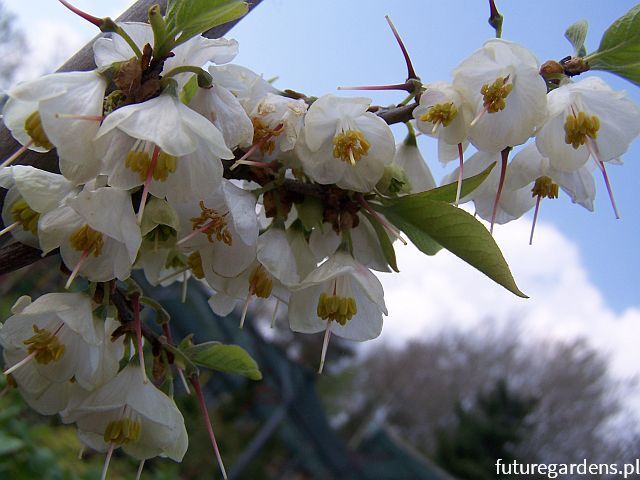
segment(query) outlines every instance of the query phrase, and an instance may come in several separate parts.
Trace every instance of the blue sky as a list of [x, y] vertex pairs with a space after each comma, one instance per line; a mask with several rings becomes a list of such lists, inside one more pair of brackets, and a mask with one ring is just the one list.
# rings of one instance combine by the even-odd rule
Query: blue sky
[[[410, 249], [399, 250], [401, 275], [383, 278], [390, 315], [386, 326], [403, 338], [432, 330], [448, 317], [469, 328], [478, 328], [478, 320], [491, 316], [507, 321], [518, 320], [525, 333], [563, 337], [585, 334], [598, 346], [615, 352], [620, 373], [635, 374], [640, 363], [635, 341], [640, 333], [640, 299], [637, 275], [639, 264], [636, 248], [640, 237], [640, 142], [636, 141], [624, 157], [625, 166], [608, 168], [622, 220], [615, 220], [601, 177], [596, 175], [597, 196], [594, 214], [570, 203], [567, 197], [543, 202], [539, 226], [533, 246], [527, 246], [531, 214], [523, 220], [497, 229], [496, 236], [522, 289], [533, 298], [526, 300], [515, 299], [458, 260], [442, 252], [432, 259], [421, 257]], [[408, 0], [400, 1], [363, 0], [266, 0], [229, 34], [240, 42], [240, 54], [235, 61], [263, 74], [265, 78], [280, 77], [275, 85], [314, 95], [335, 92], [336, 86], [403, 82], [406, 74], [404, 61], [383, 16], [390, 15], [405, 42], [422, 81], [449, 80], [452, 69], [494, 34], [487, 22], [488, 8], [485, 0]], [[505, 18], [502, 37], [530, 48], [541, 62], [571, 54], [573, 50], [562, 34], [575, 20], [588, 19], [590, 26], [586, 49], [594, 51], [605, 28], [634, 5], [634, 1], [539, 0], [535, 2], [496, 1]], [[70, 53], [94, 35], [94, 30], [67, 12], [56, 1], [5, 0], [5, 4], [20, 16], [20, 23], [41, 51], [24, 71], [26, 76], [53, 55]], [[122, 0], [105, 3], [95, 0], [76, 0], [77, 6], [99, 16], [115, 14], [132, 2]], [[423, 153], [438, 180], [449, 172], [436, 162], [434, 143], [425, 138]], [[615, 89], [624, 89], [640, 104], [640, 88], [611, 75], [598, 73]], [[403, 94], [367, 92], [378, 105], [402, 101]], [[57, 42], [40, 41], [44, 32], [56, 32]], [[398, 140], [405, 135], [400, 127]]]

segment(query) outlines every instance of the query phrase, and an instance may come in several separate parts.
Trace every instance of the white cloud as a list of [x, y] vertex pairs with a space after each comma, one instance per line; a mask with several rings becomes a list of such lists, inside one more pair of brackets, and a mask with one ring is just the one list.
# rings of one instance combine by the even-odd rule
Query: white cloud
[[[384, 274], [379, 276], [385, 288], [385, 298], [389, 312], [380, 341], [400, 342], [407, 339], [436, 333], [448, 325], [471, 330], [482, 329], [488, 318], [494, 318], [498, 323], [517, 322], [523, 334], [543, 338], [566, 339], [585, 337], [594, 346], [610, 355], [613, 372], [622, 378], [637, 375], [640, 362], [640, 350], [636, 347], [640, 334], [640, 306], [635, 306], [620, 313], [613, 311], [588, 277], [587, 270], [576, 245], [555, 227], [543, 223], [538, 225], [533, 247], [528, 245], [529, 221], [524, 219], [496, 228], [496, 240], [501, 247], [519, 286], [530, 298], [521, 300], [445, 250], [434, 257], [426, 257], [413, 247], [396, 247], [400, 274]], [[640, 411], [640, 399], [633, 399], [634, 406]]]

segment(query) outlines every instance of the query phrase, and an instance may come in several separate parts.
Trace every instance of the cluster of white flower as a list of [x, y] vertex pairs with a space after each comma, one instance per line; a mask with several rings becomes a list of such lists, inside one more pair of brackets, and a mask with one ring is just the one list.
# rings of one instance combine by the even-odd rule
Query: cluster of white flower
[[[438, 138], [439, 160], [444, 163], [460, 157], [460, 167], [445, 178], [445, 182], [477, 174], [496, 162], [502, 166], [493, 170], [485, 182], [461, 201], [474, 201], [476, 213], [489, 222], [502, 224], [520, 217], [544, 198], [557, 198], [560, 187], [577, 203], [592, 211], [595, 197], [595, 183], [591, 172], [597, 167], [603, 174], [615, 213], [619, 217], [606, 172], [605, 162], [621, 163], [620, 158], [640, 132], [640, 108], [625, 96], [625, 92], [615, 92], [599, 77], [589, 77], [575, 82], [568, 76], [560, 75], [554, 83], [546, 82], [537, 59], [522, 46], [500, 39], [492, 39], [454, 69], [452, 83], [438, 82], [426, 85], [418, 107], [413, 112], [418, 129], [425, 134]], [[472, 144], [479, 151], [463, 163], [463, 151]], [[525, 144], [508, 165], [508, 157], [510, 149]], [[556, 62], [549, 62], [547, 67], [556, 67], [552, 73], [562, 73], [562, 66]]]
[[[243, 303], [242, 325], [252, 298], [272, 298], [287, 305], [290, 329], [305, 333], [325, 332], [319, 371], [323, 366], [331, 333], [360, 342], [379, 336], [386, 311], [382, 286], [372, 271], [396, 269], [392, 243], [403, 230], [416, 244], [434, 239], [385, 216], [385, 206], [439, 190], [417, 147], [413, 128], [438, 139], [440, 161], [460, 160], [460, 166], [443, 182], [458, 192], [444, 203], [473, 200], [479, 217], [501, 224], [521, 216], [544, 197], [557, 197], [559, 186], [576, 202], [592, 210], [595, 188], [591, 173], [594, 165], [606, 175], [605, 162], [616, 163], [640, 131], [640, 108], [595, 77], [575, 82], [563, 74], [552, 82], [542, 77], [537, 59], [525, 48], [501, 39], [490, 40], [455, 69], [452, 83], [413, 84], [416, 103], [407, 142], [396, 146], [392, 130], [366, 97], [346, 98], [330, 95], [314, 98], [279, 90], [247, 68], [229, 64], [239, 49], [235, 41], [194, 36], [158, 59], [154, 31], [148, 23], [118, 24], [121, 34], [95, 41], [95, 71], [52, 74], [14, 87], [3, 110], [4, 122], [24, 148], [42, 152], [56, 149], [61, 175], [13, 163], [20, 151], [1, 165], [0, 186], [8, 189], [2, 213], [6, 233], [46, 254], [57, 249], [69, 272], [67, 289], [78, 276], [87, 279], [90, 293], [47, 294], [34, 302], [21, 298], [0, 333], [7, 370], [29, 404], [42, 414], [60, 414], [64, 422], [76, 422], [83, 444], [109, 453], [119, 446], [140, 461], [159, 454], [180, 461], [188, 445], [183, 418], [172, 400], [145, 378], [139, 304], [133, 306], [135, 320], [124, 332], [122, 314], [109, 303], [109, 293], [139, 268], [152, 285], [165, 285], [195, 277], [211, 288], [210, 308], [224, 316]], [[486, 176], [481, 185], [462, 196], [464, 179]], [[136, 339], [141, 366], [133, 363], [129, 338]], [[471, 144], [479, 151], [463, 163], [463, 153]], [[508, 162], [509, 152], [532, 141]], [[447, 247], [443, 232], [433, 232], [438, 242]], [[494, 161], [501, 165], [487, 173]]]
[[91, 298], [83, 293], [53, 293], [42, 296], [32, 303], [29, 297], [21, 297], [12, 309], [13, 315], [5, 322], [0, 332], [0, 343], [6, 363], [12, 366], [6, 370], [28, 404], [39, 413], [46, 415], [59, 414], [64, 423], [76, 423], [82, 443], [98, 451], [109, 452], [109, 457], [115, 448], [122, 447], [125, 452], [140, 460], [162, 455], [180, 461], [186, 452], [188, 441], [183, 418], [173, 400], [149, 382], [144, 382], [140, 367], [129, 363], [119, 371], [121, 361], [125, 356], [125, 345], [122, 337], [112, 341], [112, 334], [120, 325], [111, 309], [104, 309], [102, 319], [98, 316]]

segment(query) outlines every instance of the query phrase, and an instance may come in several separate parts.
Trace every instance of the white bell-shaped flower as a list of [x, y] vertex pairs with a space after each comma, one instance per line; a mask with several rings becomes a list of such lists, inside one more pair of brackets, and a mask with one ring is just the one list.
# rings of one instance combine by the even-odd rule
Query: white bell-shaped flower
[[249, 114], [254, 128], [252, 156], [266, 160], [272, 160], [284, 152], [292, 151], [298, 140], [307, 110], [307, 104], [302, 100], [288, 98], [268, 92], [257, 104]]
[[210, 273], [206, 274], [207, 282], [217, 292], [209, 299], [209, 304], [215, 313], [222, 316], [229, 314], [239, 301], [244, 303], [240, 326], [243, 326], [249, 303], [253, 297], [265, 299], [273, 297], [285, 303], [289, 301], [290, 288], [299, 284], [300, 280], [300, 268], [304, 268], [304, 263], [299, 265], [300, 258], [296, 256], [291, 240], [295, 237], [278, 226], [272, 226], [258, 238], [256, 259], [249, 267], [236, 277], [224, 277]]
[[596, 161], [605, 162], [617, 159], [626, 152], [630, 144], [640, 133], [640, 108], [628, 98], [625, 92], [616, 92], [598, 77], [589, 77], [574, 83], [567, 83], [550, 92], [548, 96], [549, 110], [549, 117], [536, 136], [536, 142], [538, 149], [543, 156], [549, 159], [551, 166], [560, 171], [569, 172], [578, 170], [585, 165], [591, 155]]
[[41, 217], [39, 223], [39, 234], [41, 247], [45, 253], [59, 247], [62, 258], [69, 269], [73, 271], [70, 281], [78, 273], [91, 281], [103, 282], [117, 278], [123, 280], [129, 277], [132, 264], [135, 260], [142, 240], [131, 202], [131, 198], [128, 192], [110, 187], [96, 187], [92, 184], [88, 184], [77, 196], [66, 199], [65, 205], [51, 211]]
[[539, 63], [531, 52], [518, 44], [499, 39], [493, 39], [486, 42], [483, 47], [462, 62], [453, 72], [453, 85], [465, 98], [473, 108], [475, 117], [470, 125], [469, 136], [471, 142], [478, 150], [495, 153], [524, 143], [533, 135], [546, 118], [547, 110], [547, 90], [545, 82], [539, 74]]
[[445, 163], [458, 158], [458, 144], [464, 150], [468, 145], [468, 136], [470, 124], [473, 119], [473, 108], [456, 89], [452, 84], [441, 82], [436, 82], [426, 85], [426, 91], [421, 95], [419, 105], [413, 110], [413, 116], [416, 121], [416, 127], [423, 133], [438, 139], [438, 150], [440, 162]]
[[514, 174], [531, 179], [530, 181], [535, 181], [543, 177], [547, 177], [564, 191], [571, 198], [572, 202], [580, 205], [590, 211], [594, 211], [594, 203], [596, 191], [592, 170], [596, 167], [591, 168], [587, 165], [570, 172], [566, 172], [553, 167], [549, 159], [540, 154], [535, 142], [524, 147], [513, 159], [509, 166], [509, 174]]
[[202, 269], [203, 275], [213, 274], [228, 277], [236, 276], [246, 269], [256, 258], [256, 244], [258, 236], [258, 224], [256, 214], [256, 197], [251, 193], [236, 186], [224, 178], [220, 187], [212, 191], [199, 202], [192, 202], [174, 205], [181, 220], [181, 228], [179, 233], [177, 246], [188, 255], [197, 252]]
[[183, 417], [174, 402], [150, 382], [143, 383], [139, 365], [128, 365], [117, 376], [90, 394], [78, 405], [63, 414], [64, 421], [68, 423], [75, 422], [81, 441], [97, 451], [104, 451], [119, 446], [128, 454], [139, 460], [143, 460], [157, 456], [166, 456], [177, 462], [181, 461], [187, 449], [188, 440]]
[[103, 173], [109, 176], [109, 185], [128, 190], [143, 183], [150, 193], [159, 198], [167, 198], [172, 201], [200, 200], [221, 181], [223, 169], [220, 158], [231, 159], [234, 154], [227, 148], [221, 132], [206, 119], [185, 105], [176, 97], [170, 94], [164, 94], [143, 103], [130, 105], [117, 109], [105, 119], [95, 139], [98, 152], [104, 157]]
[[3, 222], [11, 232], [16, 240], [35, 247], [39, 246], [37, 235], [38, 222], [41, 215], [59, 206], [65, 197], [77, 192], [76, 187], [63, 176], [25, 165], [18, 165], [0, 169], [0, 187], [8, 189], [3, 205], [2, 212]]
[[13, 375], [25, 399], [43, 414], [57, 413], [65, 407], [70, 392], [69, 385], [72, 380], [84, 390], [94, 389], [116, 375], [118, 368], [118, 363], [124, 352], [122, 340], [112, 342], [110, 336], [118, 325], [112, 320], [103, 321], [93, 317], [91, 299], [83, 293], [54, 293], [44, 295], [32, 303], [28, 297], [22, 297], [12, 309], [13, 315], [5, 322], [0, 332], [0, 340], [7, 365], [5, 372]]
[[9, 92], [11, 99], [6, 105], [3, 112], [5, 123], [20, 143], [38, 151], [44, 151], [56, 147], [60, 162], [60, 169], [63, 175], [75, 184], [83, 183], [92, 179], [98, 174], [100, 167], [100, 159], [96, 154], [92, 140], [98, 130], [103, 113], [103, 102], [107, 81], [97, 70], [88, 72], [67, 72], [50, 74], [31, 81], [20, 84]]
[[291, 294], [289, 305], [289, 320], [291, 329], [296, 332], [309, 333], [326, 332], [321, 359], [320, 371], [322, 371], [330, 334], [333, 333], [344, 338], [357, 341], [365, 341], [378, 337], [381, 332], [383, 323], [382, 314], [387, 315], [382, 286], [374, 274], [365, 267], [354, 260], [352, 256], [342, 251], [338, 251], [308, 275], [299, 286]]
[[328, 94], [316, 100], [309, 109], [305, 120], [304, 139], [297, 152], [305, 173], [315, 181], [322, 184], [336, 184], [341, 188], [362, 192], [370, 192], [383, 175], [385, 165], [392, 163], [395, 152], [395, 141], [389, 126], [379, 116], [367, 111], [372, 100], [365, 98], [343, 98]]

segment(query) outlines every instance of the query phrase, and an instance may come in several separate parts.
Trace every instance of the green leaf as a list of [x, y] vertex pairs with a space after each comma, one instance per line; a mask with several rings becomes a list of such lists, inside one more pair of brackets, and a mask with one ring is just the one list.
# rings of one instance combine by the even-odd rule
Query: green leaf
[[[443, 247], [424, 231], [393, 211], [382, 210], [387, 219], [406, 234], [414, 244], [418, 248], [424, 253], [428, 255], [435, 255]], [[406, 199], [410, 198], [412, 202], [419, 202], [423, 199], [452, 203], [455, 201], [457, 190], [457, 181], [434, 189], [419, 193], [401, 197], [401, 199]], [[495, 166], [495, 162], [481, 173], [463, 180], [461, 190], [461, 198], [469, 194], [477, 188], [487, 177]], [[400, 199], [384, 200], [384, 206], [392, 206], [397, 204]]]
[[586, 38], [588, 30], [588, 22], [585, 20], [579, 20], [573, 24], [567, 29], [565, 33], [565, 37], [571, 44], [574, 48], [574, 52], [575, 56], [584, 57], [586, 54], [586, 49], [584, 45]]
[[242, 16], [248, 12], [248, 4], [239, 0], [184, 0], [170, 2], [165, 18], [170, 36], [176, 39], [174, 46], [182, 43], [212, 28], [236, 19]]
[[637, 5], [613, 23], [607, 30], [601, 40], [598, 50], [584, 58], [591, 69], [608, 71], [624, 78], [640, 87], [640, 5]]
[[439, 252], [443, 247], [429, 235], [425, 231], [406, 219], [403, 215], [397, 213], [391, 209], [389, 209], [371, 204], [374, 208], [384, 214], [387, 219], [394, 225], [407, 235], [417, 248], [424, 253], [431, 256]]
[[258, 380], [262, 379], [262, 375], [256, 362], [244, 349], [236, 345], [225, 345], [218, 342], [206, 342], [189, 348], [184, 351], [185, 355], [195, 364], [207, 368], [227, 373], [233, 373], [245, 376], [253, 380]]
[[413, 195], [398, 198], [394, 203], [375, 207], [403, 231], [421, 251], [425, 252], [424, 243], [429, 247], [431, 242], [445, 248], [519, 297], [528, 298], [519, 289], [501, 252], [494, 239], [485, 226], [464, 210], [447, 203]]
[[386, 261], [395, 272], [399, 272], [397, 265], [395, 251], [392, 243], [387, 233], [382, 225], [374, 219], [373, 219], [371, 215], [365, 211], [361, 211], [365, 216], [372, 226], [376, 234]]
[[[457, 180], [456, 182], [441, 186], [421, 193], [410, 195], [409, 196], [416, 199], [423, 198], [451, 203], [455, 202], [457, 190]], [[494, 162], [482, 172], [474, 176], [462, 180], [461, 192], [460, 196], [462, 198], [468, 195], [481, 185], [491, 172], [495, 166], [496, 163]]]

